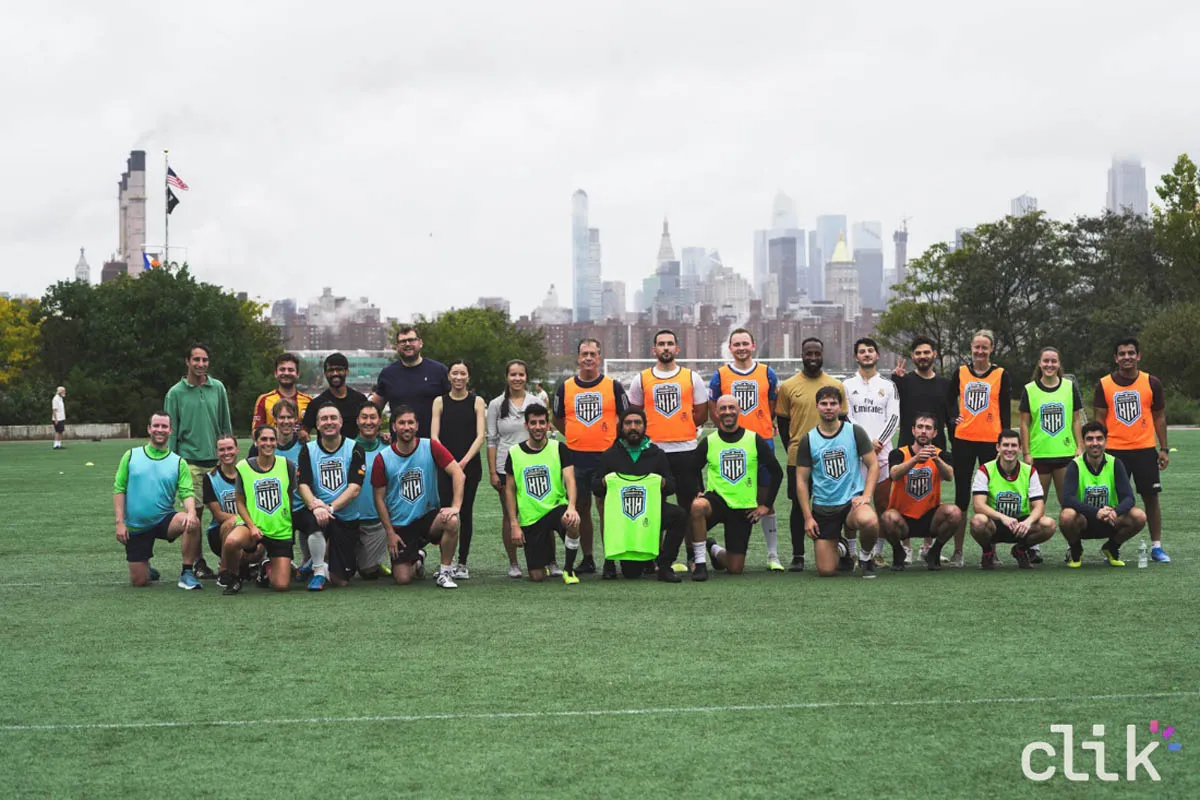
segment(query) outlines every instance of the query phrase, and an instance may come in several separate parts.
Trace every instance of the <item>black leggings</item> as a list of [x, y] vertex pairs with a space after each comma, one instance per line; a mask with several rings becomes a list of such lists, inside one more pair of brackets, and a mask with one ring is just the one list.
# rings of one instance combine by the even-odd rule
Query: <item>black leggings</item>
[[[460, 522], [458, 552], [458, 563], [462, 565], [467, 564], [473, 532], [473, 511], [477, 490], [481, 480], [481, 475], [468, 472], [464, 486], [462, 502], [459, 515]], [[448, 503], [452, 498], [452, 482], [449, 476], [443, 470], [439, 475], [439, 493], [443, 504]]]
[[952, 451], [955, 492], [955, 505], [967, 514], [972, 506], [972, 484], [977, 467], [997, 458], [996, 443], [962, 440], [955, 437], [952, 443]]

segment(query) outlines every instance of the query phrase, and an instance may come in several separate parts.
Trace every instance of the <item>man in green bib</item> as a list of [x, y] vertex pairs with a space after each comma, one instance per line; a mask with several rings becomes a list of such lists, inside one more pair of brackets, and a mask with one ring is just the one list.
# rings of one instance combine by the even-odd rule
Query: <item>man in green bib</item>
[[[690, 510], [693, 540], [722, 522], [725, 530], [725, 547], [709, 541], [714, 567], [723, 567], [733, 574], [742, 574], [750, 535], [754, 523], [771, 512], [784, 476], [770, 442], [740, 425], [740, 408], [736, 397], [726, 394], [716, 400], [717, 432], [698, 442], [696, 463], [704, 465], [703, 474], [707, 492], [695, 499]], [[764, 484], [760, 481], [760, 466], [769, 474], [769, 481]]]
[[[681, 579], [670, 567], [687, 532], [687, 512], [667, 500], [675, 492], [676, 484], [665, 452], [645, 436], [646, 416], [640, 408], [629, 408], [619, 418], [619, 435], [613, 445], [602, 453], [592, 478], [592, 493], [603, 501], [606, 557], [612, 555], [621, 560], [621, 572], [627, 579], [646, 575], [644, 564], [650, 561], [656, 562], [658, 581], [680, 583]], [[699, 543], [693, 542], [693, 552], [697, 562], [691, 578], [700, 582], [708, 577], [704, 537], [702, 533]]]
[[554, 536], [556, 532], [564, 537], [566, 552], [563, 580], [568, 586], [579, 583], [574, 567], [580, 544], [579, 535], [580, 516], [576, 510], [576, 486], [570, 452], [564, 442], [551, 442], [548, 437], [550, 425], [549, 412], [544, 406], [534, 403], [524, 409], [524, 423], [529, 439], [508, 451], [504, 474], [510, 477], [505, 486], [505, 507], [511, 521], [513, 545], [524, 547], [530, 580], [542, 582], [546, 576], [546, 567], [554, 561]]
[[1068, 567], [1076, 568], [1082, 567], [1083, 539], [1106, 539], [1101, 551], [1111, 566], [1124, 567], [1119, 557], [1120, 545], [1141, 531], [1148, 524], [1145, 511], [1135, 507], [1135, 495], [1125, 466], [1120, 460], [1106, 454], [1107, 432], [1104, 423], [1097, 420], [1082, 425], [1082, 437], [1085, 453], [1071, 462], [1067, 468], [1062, 497], [1063, 509], [1058, 523], [1069, 544]]
[[981, 466], [975, 475], [972, 487], [974, 516], [970, 520], [971, 534], [983, 550], [981, 569], [994, 570], [996, 566], [995, 542], [1013, 543], [1011, 553], [1021, 569], [1033, 569], [1029, 548], [1048, 540], [1055, 531], [1055, 521], [1045, 515], [1044, 491], [1035, 469], [1021, 460], [1021, 437], [1018, 431], [1010, 428], [1000, 431], [997, 442], [998, 458]]
[[[239, 475], [236, 498], [237, 511], [244, 525], [238, 526], [225, 540], [223, 555], [225, 563], [235, 563], [240, 552], [250, 550], [261, 543], [269, 560], [269, 583], [275, 591], [287, 591], [292, 577], [293, 537], [292, 509], [297, 487], [296, 468], [291, 461], [275, 455], [278, 435], [274, 425], [260, 425], [253, 431], [257, 455], [240, 462], [237, 467]], [[241, 587], [240, 580], [225, 587], [224, 594], [237, 594]]]
[[[149, 441], [145, 446], [128, 450], [121, 459], [114, 480], [113, 495], [116, 540], [125, 546], [131, 585], [139, 587], [147, 586], [151, 580], [149, 563], [156, 538], [172, 542], [183, 536], [185, 544], [192, 540], [198, 543], [200, 535], [191, 471], [185, 460], [167, 448], [172, 431], [170, 416], [161, 411], [152, 415], [147, 430]], [[203, 585], [195, 576], [189, 562], [182, 573], [178, 585], [185, 590], [202, 589]], [[184, 512], [176, 513], [174, 504], [177, 494], [184, 507]]]

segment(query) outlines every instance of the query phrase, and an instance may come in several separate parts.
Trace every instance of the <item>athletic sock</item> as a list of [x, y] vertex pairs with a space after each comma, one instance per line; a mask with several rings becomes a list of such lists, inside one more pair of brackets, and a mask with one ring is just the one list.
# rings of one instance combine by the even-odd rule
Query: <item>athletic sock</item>
[[308, 537], [308, 545], [312, 561], [312, 567], [314, 576], [320, 576], [328, 578], [328, 566], [325, 559], [327, 546], [326, 539], [324, 533], [320, 531], [312, 532]]
[[769, 560], [778, 560], [778, 538], [777, 521], [775, 513], [771, 512], [760, 519], [760, 523], [763, 531]]
[[579, 551], [580, 543], [580, 539], [567, 537], [564, 542], [565, 548], [564, 568], [566, 572], [571, 573], [574, 571], [574, 566], [576, 557]]
[[873, 553], [875, 555], [882, 555], [884, 550], [884, 540], [878, 538], [874, 546]]
[[702, 564], [706, 563], [706, 542], [693, 542], [691, 546], [693, 555], [693, 560], [695, 564]]
[[710, 547], [711, 556], [714, 560], [718, 558], [727, 551], [726, 549], [720, 545], [714, 542]]
[[193, 570], [193, 563], [182, 563], [181, 575], [194, 571]]
[[858, 541], [856, 537], [855, 539], [847, 540], [847, 549], [849, 557], [856, 557], [859, 553]]

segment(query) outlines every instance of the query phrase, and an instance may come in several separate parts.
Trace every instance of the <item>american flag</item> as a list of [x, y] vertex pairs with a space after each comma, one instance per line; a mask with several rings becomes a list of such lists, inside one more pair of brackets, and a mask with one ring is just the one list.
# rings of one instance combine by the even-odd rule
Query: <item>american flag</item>
[[179, 178], [172, 168], [168, 167], [166, 182], [170, 185], [185, 191], [189, 189], [188, 185]]

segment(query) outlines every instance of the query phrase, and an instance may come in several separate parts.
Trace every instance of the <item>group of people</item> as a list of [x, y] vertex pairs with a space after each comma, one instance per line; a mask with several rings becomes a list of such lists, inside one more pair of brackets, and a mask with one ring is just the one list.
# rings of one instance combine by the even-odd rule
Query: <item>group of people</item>
[[[241, 460], [223, 384], [208, 374], [209, 352], [203, 344], [189, 348], [186, 373], [148, 423], [149, 442], [124, 454], [113, 485], [117, 539], [125, 545], [132, 584], [145, 585], [159, 577], [150, 565], [155, 539], [182, 540], [181, 589], [195, 589], [214, 576], [226, 594], [237, 594], [248, 580], [285, 591], [298, 579], [313, 591], [388, 575], [399, 585], [424, 577], [427, 548], [438, 545], [437, 586], [451, 589], [468, 578], [475, 499], [485, 471], [503, 506], [502, 538], [512, 578], [578, 580], [600, 570], [604, 579], [653, 575], [663, 582], [706, 581], [712, 569], [741, 574], [755, 522], [763, 529], [769, 571], [804, 571], [806, 540], [813, 539], [817, 574], [875, 576], [890, 542], [894, 572], [920, 560], [931, 570], [963, 566], [967, 530], [981, 547], [981, 568], [995, 569], [1001, 542], [1021, 569], [1042, 562], [1039, 546], [1061, 528], [1070, 567], [1082, 566], [1083, 539], [1102, 539], [1106, 562], [1121, 567], [1120, 546], [1149, 524], [1155, 562], [1170, 562], [1162, 544], [1159, 471], [1170, 463], [1162, 385], [1139, 368], [1138, 342], [1130, 337], [1115, 346], [1116, 369], [1098, 382], [1093, 399], [1093, 421], [1086, 421], [1080, 390], [1064, 375], [1057, 350], [1048, 346], [1019, 398], [1019, 429], [1011, 424], [1011, 373], [990, 361], [995, 337], [980, 330], [972, 340], [972, 359], [949, 377], [936, 374], [937, 344], [920, 336], [889, 377], [879, 374], [879, 345], [865, 337], [853, 345], [858, 372], [843, 382], [824, 372], [821, 340], [802, 342], [802, 370], [784, 381], [755, 358], [755, 337], [742, 327], [728, 337], [732, 359], [706, 380], [678, 362], [676, 333], [663, 329], [653, 337], [654, 362], [627, 386], [603, 374], [600, 343], [589, 337], [578, 342], [576, 374], [558, 384], [552, 399], [531, 391], [525, 362], [507, 362], [505, 392], [488, 402], [471, 392], [469, 365], [459, 360], [446, 365], [421, 356], [423, 341], [412, 326], [397, 331], [397, 361], [384, 368], [369, 396], [346, 385], [349, 362], [336, 352], [322, 364], [328, 389], [313, 398], [298, 390], [299, 360], [285, 353], [276, 361], [276, 388], [257, 398], [250, 455]], [[774, 504], [785, 486], [790, 503], [791, 565], [781, 562]], [[1045, 497], [1052, 482], [1063, 510], [1057, 523], [1046, 514]], [[202, 528], [219, 568], [212, 570], [203, 556]], [[955, 483], [954, 502], [942, 502], [942, 482]], [[782, 467], [775, 453], [776, 432], [787, 454]], [[1146, 509], [1135, 508], [1134, 483]], [[723, 544], [708, 533], [722, 525]]]

